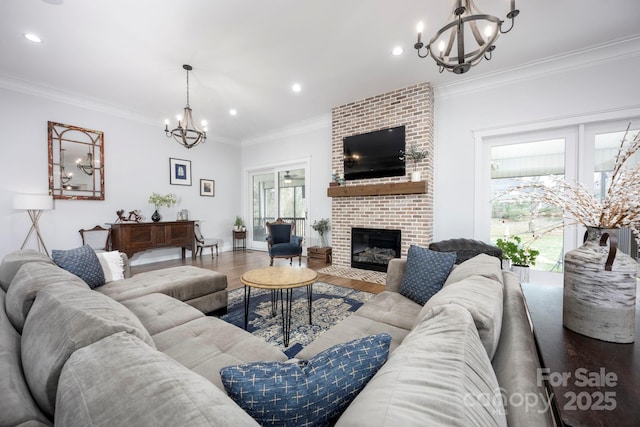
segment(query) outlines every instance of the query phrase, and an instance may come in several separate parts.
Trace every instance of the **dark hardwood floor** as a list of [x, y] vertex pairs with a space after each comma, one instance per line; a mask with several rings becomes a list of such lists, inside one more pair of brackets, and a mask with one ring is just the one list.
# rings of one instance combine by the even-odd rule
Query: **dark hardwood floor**
[[[266, 252], [253, 250], [230, 252], [220, 252], [219, 256], [212, 259], [208, 249], [205, 254], [193, 261], [189, 255], [185, 260], [179, 259], [131, 267], [132, 274], [169, 267], [184, 265], [192, 265], [220, 272], [227, 275], [229, 291], [243, 286], [240, 280], [243, 273], [249, 270], [269, 266], [270, 258]], [[373, 293], [378, 293], [383, 291], [385, 287], [379, 284], [334, 276], [320, 273], [318, 280], [323, 282]], [[319, 261], [308, 262], [307, 257], [302, 257], [302, 267], [307, 267], [315, 270], [319, 270], [330, 265]], [[274, 265], [283, 266], [289, 266], [289, 261], [285, 259], [274, 259]], [[294, 258], [293, 268], [297, 268], [299, 262]]]

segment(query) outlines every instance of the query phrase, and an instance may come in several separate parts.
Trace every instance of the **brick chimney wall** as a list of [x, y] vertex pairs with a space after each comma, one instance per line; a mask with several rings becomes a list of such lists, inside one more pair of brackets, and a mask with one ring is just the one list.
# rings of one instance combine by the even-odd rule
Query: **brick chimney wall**
[[[337, 197], [332, 199], [332, 227], [331, 234], [333, 258], [333, 265], [350, 267], [351, 235], [351, 227], [391, 229], [400, 229], [402, 233], [402, 257], [406, 256], [410, 244], [426, 246], [432, 241], [433, 223], [433, 93], [430, 83], [422, 83], [334, 108], [332, 112], [332, 168], [339, 174], [344, 174], [343, 159], [343, 137], [404, 125], [406, 132], [406, 148], [415, 143], [419, 148], [428, 151], [428, 157], [420, 162], [416, 170], [421, 170], [423, 180], [427, 182], [427, 194], [351, 197]], [[404, 176], [347, 181], [346, 186], [352, 186], [368, 184], [408, 182], [414, 165], [407, 161], [407, 174]]]

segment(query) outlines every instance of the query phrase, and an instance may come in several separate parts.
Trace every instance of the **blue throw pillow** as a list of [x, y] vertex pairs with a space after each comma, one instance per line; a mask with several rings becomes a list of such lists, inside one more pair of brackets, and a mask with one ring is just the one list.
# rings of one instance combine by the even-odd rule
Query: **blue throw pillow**
[[452, 269], [456, 259], [456, 252], [439, 252], [413, 245], [411, 245], [408, 252], [405, 270], [400, 287], [400, 294], [412, 300], [421, 305], [423, 305], [436, 293], [441, 289]]
[[385, 332], [334, 346], [318, 354], [307, 361], [271, 362], [256, 362], [243, 365], [225, 367], [220, 370], [223, 384], [229, 396], [259, 423], [264, 426], [318, 426], [327, 425], [340, 415], [384, 363], [387, 358], [391, 337]]
[[79, 277], [89, 285], [92, 289], [105, 284], [105, 279], [104, 272], [95, 251], [89, 245], [85, 245], [81, 247], [69, 250], [52, 250], [52, 260], [60, 267]]

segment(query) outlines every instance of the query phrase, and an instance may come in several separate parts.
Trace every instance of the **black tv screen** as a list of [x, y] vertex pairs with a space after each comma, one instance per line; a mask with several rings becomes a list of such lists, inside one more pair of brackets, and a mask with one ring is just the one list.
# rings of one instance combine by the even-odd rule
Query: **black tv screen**
[[388, 177], [405, 175], [405, 163], [404, 159], [405, 143], [405, 126], [390, 128], [343, 138], [344, 176], [345, 180]]

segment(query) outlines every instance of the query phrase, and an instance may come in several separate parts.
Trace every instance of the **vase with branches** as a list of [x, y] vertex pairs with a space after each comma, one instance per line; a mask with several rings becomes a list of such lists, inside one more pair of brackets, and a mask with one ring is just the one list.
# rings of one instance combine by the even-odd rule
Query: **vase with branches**
[[163, 195], [155, 192], [151, 194], [148, 200], [148, 203], [154, 205], [155, 210], [152, 216], [152, 221], [156, 222], [160, 221], [161, 217], [160, 213], [157, 211], [163, 206], [167, 206], [165, 207], [170, 208], [178, 202], [177, 197], [174, 193], [170, 193]]
[[330, 220], [327, 218], [323, 218], [315, 221], [311, 226], [320, 236], [321, 243], [321, 247], [327, 247], [326, 239], [325, 235], [330, 228]]

